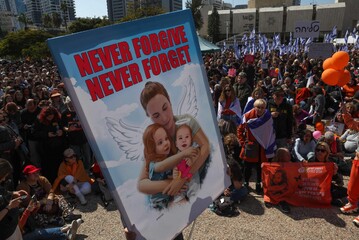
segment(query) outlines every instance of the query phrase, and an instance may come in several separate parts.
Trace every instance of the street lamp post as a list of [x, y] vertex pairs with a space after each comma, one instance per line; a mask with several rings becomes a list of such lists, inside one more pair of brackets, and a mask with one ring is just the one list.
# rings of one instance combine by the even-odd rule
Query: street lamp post
[[228, 40], [229, 28], [229, 21], [226, 21], [226, 40]]

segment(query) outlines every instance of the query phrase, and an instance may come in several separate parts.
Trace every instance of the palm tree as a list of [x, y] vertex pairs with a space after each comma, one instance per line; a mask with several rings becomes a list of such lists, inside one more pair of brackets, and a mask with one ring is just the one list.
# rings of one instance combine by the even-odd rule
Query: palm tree
[[203, 5], [202, 2], [202, 0], [187, 0], [185, 6], [186, 4], [186, 8], [191, 9], [191, 10], [193, 17], [196, 30], [200, 30], [203, 25], [203, 19], [201, 14], [200, 9]]
[[43, 24], [43, 27], [46, 28], [51, 28], [52, 26], [52, 20], [50, 15], [48, 14], [43, 14], [42, 20]]
[[62, 2], [60, 6], [61, 9], [63, 13], [63, 18], [66, 31], [67, 31], [67, 10], [68, 10], [67, 6], [67, 2]]
[[26, 16], [25, 13], [21, 13], [18, 17], [18, 20], [19, 22], [24, 24], [24, 30], [27, 30], [28, 29], [27, 24], [28, 26], [29, 21]]
[[61, 26], [62, 20], [62, 19], [59, 13], [55, 12], [53, 12], [52, 15], [52, 23], [55, 28], [59, 28]]

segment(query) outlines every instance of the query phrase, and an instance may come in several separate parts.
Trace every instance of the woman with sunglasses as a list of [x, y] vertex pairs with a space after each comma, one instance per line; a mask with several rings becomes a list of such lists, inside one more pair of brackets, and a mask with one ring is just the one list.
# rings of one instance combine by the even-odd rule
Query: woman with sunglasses
[[[314, 158], [310, 159], [310, 162], [319, 162], [323, 163], [332, 162], [329, 157], [330, 155], [330, 150], [329, 146], [326, 142], [322, 141], [318, 142], [315, 148], [315, 151]], [[332, 182], [331, 189], [332, 201], [332, 205], [340, 206], [344, 205], [340, 199], [346, 196], [346, 188], [339, 186], [342, 184], [333, 184]], [[333, 181], [340, 182], [338, 179], [339, 177], [337, 172], [338, 168], [337, 164], [334, 163], [334, 171], [332, 179]]]
[[235, 95], [235, 93], [233, 88], [230, 84], [226, 84], [219, 98], [217, 117], [217, 120], [222, 119], [233, 122], [238, 126], [241, 122], [241, 117], [242, 113], [239, 100], [238, 99]]
[[61, 164], [58, 170], [58, 176], [55, 181], [53, 185], [52, 190], [54, 192], [60, 184], [60, 190], [63, 192], [69, 192], [76, 195], [80, 201], [82, 205], [86, 205], [87, 201], [84, 196], [85, 195], [91, 192], [91, 186], [94, 182], [94, 179], [90, 178], [85, 169], [82, 161], [78, 159], [73, 149], [69, 148], [64, 151], [63, 156], [64, 154], [64, 160]]

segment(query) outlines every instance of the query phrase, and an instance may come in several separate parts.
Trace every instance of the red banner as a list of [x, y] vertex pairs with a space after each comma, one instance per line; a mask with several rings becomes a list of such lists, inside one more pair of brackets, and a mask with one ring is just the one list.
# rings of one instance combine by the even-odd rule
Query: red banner
[[281, 201], [285, 201], [294, 206], [310, 207], [321, 208], [330, 207], [331, 197], [330, 189], [334, 168], [334, 163], [263, 163], [262, 168], [262, 177], [264, 193], [264, 201], [274, 203], [272, 204], [277, 204]]

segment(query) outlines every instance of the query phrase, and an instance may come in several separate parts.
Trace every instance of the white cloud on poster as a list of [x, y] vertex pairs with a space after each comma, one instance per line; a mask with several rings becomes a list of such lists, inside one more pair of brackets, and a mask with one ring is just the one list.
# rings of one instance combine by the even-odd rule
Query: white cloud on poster
[[173, 82], [173, 86], [182, 86], [183, 83], [186, 83], [190, 75], [193, 79], [199, 79], [200, 75], [200, 73], [198, 70], [200, 66], [199, 64], [186, 64], [180, 74], [178, 78], [178, 79]]
[[[123, 118], [129, 115], [139, 107], [137, 103], [128, 104], [124, 104], [114, 110], [109, 110], [107, 105], [100, 99], [95, 102], [91, 101], [90, 95], [79, 86], [75, 87], [77, 82], [75, 78], [70, 78], [71, 83], [74, 87], [78, 99], [81, 99], [81, 105], [83, 109], [91, 110], [85, 112], [86, 118], [90, 126], [105, 126], [105, 117], [112, 117], [116, 119]], [[108, 140], [109, 136], [108, 129], [105, 127], [92, 128], [92, 132], [97, 141]]]

